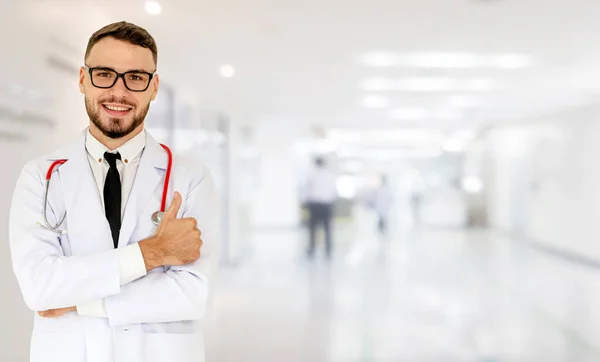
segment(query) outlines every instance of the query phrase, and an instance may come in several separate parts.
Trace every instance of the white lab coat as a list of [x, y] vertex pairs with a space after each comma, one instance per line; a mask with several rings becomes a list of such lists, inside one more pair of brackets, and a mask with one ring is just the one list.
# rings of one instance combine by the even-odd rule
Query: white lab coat
[[[178, 217], [196, 217], [204, 243], [199, 260], [188, 265], [156, 268], [143, 277], [121, 287], [117, 252], [114, 248], [109, 225], [104, 214], [99, 192], [86, 156], [85, 131], [76, 142], [48, 156], [34, 160], [25, 166], [17, 182], [11, 207], [9, 231], [13, 269], [26, 304], [33, 312], [80, 305], [104, 299], [108, 318], [83, 317], [74, 312], [56, 319], [43, 318], [35, 313], [30, 352], [32, 362], [204, 362], [203, 322], [210, 299], [218, 256], [218, 200], [213, 178], [204, 166], [195, 166], [174, 156], [167, 206], [176, 190], [184, 197]], [[123, 247], [153, 235], [155, 228], [150, 215], [160, 208], [168, 157], [161, 146], [147, 133], [146, 143], [131, 193], [125, 209], [118, 247]], [[69, 159], [52, 174], [47, 213], [49, 221], [53, 226], [66, 210], [67, 218], [61, 227], [69, 232], [65, 235], [59, 235], [35, 225], [43, 220], [43, 201], [46, 172], [52, 161], [57, 159]]]

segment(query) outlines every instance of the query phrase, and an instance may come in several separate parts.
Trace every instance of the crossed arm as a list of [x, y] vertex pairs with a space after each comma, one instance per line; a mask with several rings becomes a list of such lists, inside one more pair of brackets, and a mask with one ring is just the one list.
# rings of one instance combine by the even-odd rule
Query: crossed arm
[[[11, 205], [9, 231], [13, 268], [27, 306], [41, 315], [51, 317], [77, 310], [76, 306], [102, 301], [110, 325], [115, 326], [139, 323], [155, 323], [198, 319], [203, 316], [209, 299], [213, 273], [216, 267], [218, 251], [218, 219], [216, 191], [212, 177], [208, 174], [191, 186], [183, 201], [182, 218], [195, 218], [204, 242], [200, 258], [184, 265], [169, 266], [166, 256], [158, 257], [155, 248], [145, 248], [157, 243], [150, 238], [139, 243], [148, 272], [145, 276], [131, 281], [123, 281], [119, 255], [124, 250], [115, 249], [84, 256], [65, 256], [57, 235], [50, 231], [37, 227], [35, 223], [41, 213], [44, 189], [38, 174], [31, 168], [25, 167], [19, 178]], [[56, 217], [49, 212], [49, 219]], [[163, 264], [166, 268], [156, 268]]]

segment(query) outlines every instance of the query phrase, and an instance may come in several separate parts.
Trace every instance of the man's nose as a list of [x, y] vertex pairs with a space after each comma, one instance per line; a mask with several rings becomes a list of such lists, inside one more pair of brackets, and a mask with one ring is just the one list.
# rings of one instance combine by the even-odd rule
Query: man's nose
[[126, 86], [125, 87], [125, 82], [123, 77], [118, 77], [116, 83], [110, 89], [109, 93], [113, 95], [127, 94], [128, 90]]

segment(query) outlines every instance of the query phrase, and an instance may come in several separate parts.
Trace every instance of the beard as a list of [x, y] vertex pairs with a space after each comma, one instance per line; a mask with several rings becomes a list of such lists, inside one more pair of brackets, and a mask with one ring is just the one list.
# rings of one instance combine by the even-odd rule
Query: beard
[[[133, 115], [133, 119], [129, 125], [125, 118], [109, 117], [107, 123], [103, 123], [100, 117], [100, 110], [101, 104], [96, 111], [86, 96], [85, 100], [86, 110], [91, 121], [103, 134], [103, 135], [112, 139], [119, 139], [128, 135], [136, 129], [139, 125], [143, 123], [148, 112], [149, 111], [150, 103], [141, 109], [139, 113]], [[120, 103], [128, 106], [133, 107], [131, 112], [135, 112], [136, 108], [128, 102], [123, 101], [119, 101], [115, 98], [101, 100], [103, 101], [98, 104], [106, 102], [115, 103]]]

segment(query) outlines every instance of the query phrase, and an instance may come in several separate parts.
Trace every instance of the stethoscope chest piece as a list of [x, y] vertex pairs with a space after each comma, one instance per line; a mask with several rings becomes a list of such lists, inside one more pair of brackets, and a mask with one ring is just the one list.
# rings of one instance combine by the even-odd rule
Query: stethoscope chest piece
[[156, 211], [152, 214], [152, 222], [156, 225], [158, 226], [163, 218], [166, 212]]

